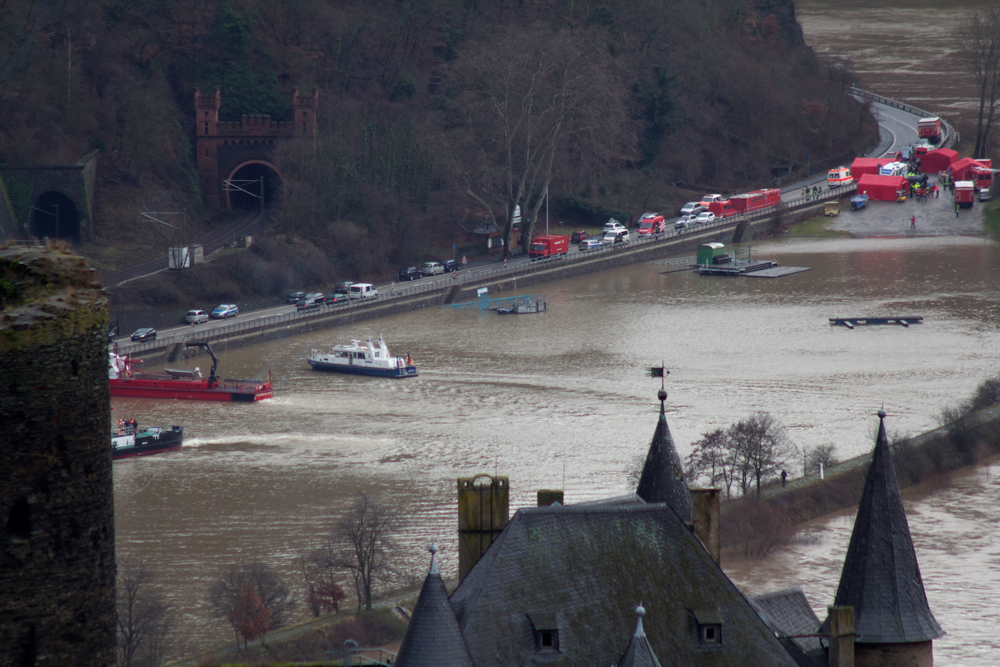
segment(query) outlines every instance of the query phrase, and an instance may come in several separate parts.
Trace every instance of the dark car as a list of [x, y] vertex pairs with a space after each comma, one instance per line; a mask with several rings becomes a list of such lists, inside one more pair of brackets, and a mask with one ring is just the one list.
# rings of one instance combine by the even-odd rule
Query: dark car
[[286, 296], [286, 303], [292, 304], [297, 303], [301, 299], [305, 297], [305, 293], [301, 291], [289, 291]]
[[400, 269], [397, 275], [397, 279], [399, 282], [406, 281], [410, 281], [421, 278], [422, 274], [418, 268], [414, 266], [408, 266]]
[[460, 263], [453, 259], [449, 259], [441, 262], [444, 268], [445, 273], [457, 272], [461, 267]]
[[589, 234], [583, 230], [577, 230], [572, 232], [570, 242], [574, 244], [580, 243], [582, 241], [589, 238]]
[[131, 340], [136, 341], [155, 340], [157, 335], [155, 328], [140, 328], [131, 335]]
[[343, 281], [337, 283], [335, 287], [334, 294], [343, 294], [345, 295], [349, 293], [351, 285], [355, 284], [350, 281]]

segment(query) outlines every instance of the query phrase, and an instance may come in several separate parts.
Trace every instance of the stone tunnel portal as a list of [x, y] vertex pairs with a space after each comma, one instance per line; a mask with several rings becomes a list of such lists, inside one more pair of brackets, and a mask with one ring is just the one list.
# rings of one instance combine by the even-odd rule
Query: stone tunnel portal
[[75, 244], [79, 244], [81, 240], [81, 226], [79, 214], [75, 205], [71, 199], [63, 193], [54, 191], [48, 191], [39, 195], [32, 204], [28, 221], [28, 231], [30, 236], [36, 238], [54, 238], [63, 239]]
[[271, 164], [263, 161], [252, 161], [243, 164], [236, 168], [231, 176], [226, 187], [229, 210], [248, 210], [262, 208], [277, 208], [280, 204], [283, 186], [281, 176]]

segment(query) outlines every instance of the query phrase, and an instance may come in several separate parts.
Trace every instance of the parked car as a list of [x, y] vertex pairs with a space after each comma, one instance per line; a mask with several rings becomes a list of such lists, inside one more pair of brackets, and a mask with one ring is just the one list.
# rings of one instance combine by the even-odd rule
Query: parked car
[[675, 229], [679, 230], [681, 229], [685, 229], [697, 223], [697, 214], [691, 214], [680, 217], [675, 223]]
[[136, 341], [155, 340], [157, 335], [155, 328], [139, 328], [131, 336], [131, 341]]
[[296, 304], [296, 308], [298, 311], [315, 309], [321, 306], [344, 300], [344, 296], [333, 295], [332, 297], [324, 295], [321, 293], [313, 293], [313, 294], [299, 300]]
[[624, 229], [616, 231], [610, 231], [605, 234], [601, 242], [605, 245], [610, 245], [622, 243], [627, 243], [629, 240], [629, 232]]
[[680, 216], [696, 215], [704, 210], [704, 205], [700, 202], [689, 202], [680, 208]]
[[220, 304], [211, 314], [212, 319], [224, 319], [238, 315], [238, 307], [234, 304]]
[[614, 219], [610, 219], [603, 227], [603, 231], [606, 235], [609, 232], [616, 232], [621, 231], [626, 229], [621, 223]]
[[286, 303], [292, 304], [296, 303], [305, 296], [305, 293], [301, 291], [289, 291], [286, 296]]
[[989, 189], [980, 189], [978, 197], [980, 202], [985, 202], [991, 200], [991, 193]]
[[441, 262], [445, 273], [449, 273], [456, 272], [461, 268], [461, 264], [457, 261], [453, 259], [448, 259]]
[[348, 295], [350, 299], [358, 299], [377, 298], [377, 291], [373, 284], [367, 283], [355, 283], [350, 286], [350, 291]]
[[570, 242], [576, 244], [581, 242], [589, 238], [588, 232], [581, 230], [577, 230], [572, 232]]
[[354, 283], [350, 281], [344, 281], [336, 283], [334, 293], [337, 294], [343, 294], [345, 295], [349, 294], [350, 288]]
[[444, 273], [444, 268], [440, 262], [425, 262], [421, 268], [421, 273], [426, 276], [430, 276], [439, 275]]
[[584, 252], [598, 249], [603, 247], [601, 241], [595, 238], [588, 238], [580, 242], [579, 247], [579, 251]]
[[411, 281], [423, 277], [421, 272], [416, 266], [410, 266], [408, 267], [404, 267], [399, 270], [397, 274], [397, 279], [399, 282], [406, 281]]
[[716, 218], [715, 214], [709, 211], [703, 211], [698, 214], [695, 220], [696, 224], [705, 224], [713, 222]]
[[183, 319], [187, 323], [197, 324], [207, 322], [209, 318], [208, 314], [202, 310], [189, 310]]

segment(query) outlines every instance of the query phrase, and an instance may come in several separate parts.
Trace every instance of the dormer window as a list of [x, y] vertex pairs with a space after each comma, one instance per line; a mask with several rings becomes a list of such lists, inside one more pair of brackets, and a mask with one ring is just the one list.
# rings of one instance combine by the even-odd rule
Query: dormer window
[[698, 637], [698, 645], [702, 648], [710, 648], [722, 646], [722, 618], [718, 610], [714, 608], [698, 609], [692, 611], [695, 619]]
[[539, 653], [559, 653], [559, 635], [558, 628], [555, 616], [551, 614], [527, 614], [534, 630], [535, 644], [535, 650]]

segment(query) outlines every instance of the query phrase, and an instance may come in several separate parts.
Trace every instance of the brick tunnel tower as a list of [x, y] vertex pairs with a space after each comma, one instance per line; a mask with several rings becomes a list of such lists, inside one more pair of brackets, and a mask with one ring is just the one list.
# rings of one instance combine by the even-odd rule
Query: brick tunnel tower
[[[221, 90], [217, 88], [211, 96], [195, 89], [194, 102], [196, 115], [195, 140], [197, 166], [202, 194], [215, 211], [231, 210], [234, 206], [234, 193], [241, 193], [240, 187], [253, 192], [245, 195], [252, 197], [258, 194], [251, 184], [226, 185], [226, 181], [233, 181], [241, 170], [257, 165], [272, 173], [275, 180], [270, 189], [280, 188], [281, 174], [274, 162], [274, 150], [280, 143], [297, 139], [307, 139], [315, 147], [316, 122], [319, 100], [318, 90], [314, 89], [311, 95], [301, 94], [296, 90], [292, 95], [293, 119], [286, 121], [273, 121], [269, 115], [243, 115], [239, 122], [221, 122], [218, 117], [221, 104]], [[269, 203], [265, 192], [265, 205]]]
[[85, 260], [59, 248], [0, 247], [0, 280], [5, 288], [0, 294], [0, 410], [3, 426], [0, 430], [0, 575], [0, 664], [21, 667], [105, 667], [115, 664], [116, 638], [115, 567], [107, 339], [107, 309], [105, 296]]

